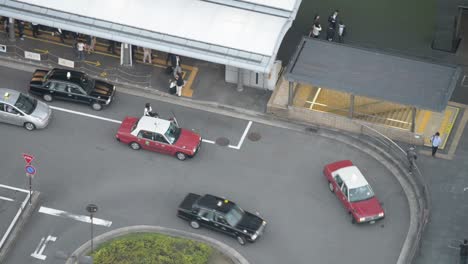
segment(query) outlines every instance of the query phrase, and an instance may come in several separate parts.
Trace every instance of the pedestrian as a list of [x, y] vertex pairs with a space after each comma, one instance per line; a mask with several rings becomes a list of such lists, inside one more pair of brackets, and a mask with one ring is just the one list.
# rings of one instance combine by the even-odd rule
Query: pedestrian
[[417, 156], [414, 145], [413, 147], [412, 145], [407, 151], [407, 157], [409, 164], [409, 171], [412, 172], [415, 166], [415, 161], [417, 160]]
[[176, 75], [176, 84], [177, 96], [179, 96], [179, 98], [182, 94], [182, 90], [185, 83], [185, 82], [182, 77], [182, 74], [180, 73]]
[[113, 53], [111, 54], [115, 54], [115, 43], [116, 45], [115, 41], [111, 40], [109, 40], [109, 45], [107, 49], [107, 51]]
[[35, 23], [31, 23], [33, 36], [35, 38], [37, 38], [38, 35], [40, 35], [39, 28], [39, 24]]
[[146, 63], [146, 60], [148, 60], [148, 63], [152, 64], [152, 50], [149, 48], [143, 48], [144, 55], [143, 56], [143, 63]]
[[466, 239], [464, 239], [463, 244], [460, 244], [460, 264], [467, 264], [468, 256], [468, 240]]
[[76, 44], [78, 55], [78, 59], [80, 60], [84, 60], [85, 58], [84, 50], [85, 48], [85, 44], [80, 40], [79, 39], [77, 44]]
[[3, 17], [3, 21], [4, 31], [7, 32], [9, 24], [9, 18], [7, 17]]
[[346, 27], [343, 22], [344, 21], [340, 21], [338, 25], [338, 41], [341, 43], [343, 43], [343, 39], [346, 32]]
[[335, 34], [335, 29], [333, 27], [329, 26], [327, 30], [326, 37], [327, 40], [331, 42], [332, 41], [333, 41]]
[[310, 36], [312, 35], [313, 38], [318, 38], [322, 29], [320, 24], [319, 21], [316, 21], [314, 24], [312, 29], [309, 35]]
[[95, 36], [91, 36], [90, 40], [90, 44], [88, 46], [88, 54], [91, 54], [92, 51], [93, 53], [95, 49], [96, 41], [97, 41]]
[[[64, 35], [61, 29], [59, 28], [57, 28], [55, 34], [57, 34], [59, 37], [62, 43], [64, 43]], [[51, 34], [54, 35], [54, 32]]]
[[431, 138], [430, 140], [432, 144], [432, 156], [435, 157], [435, 155], [441, 143], [440, 133], [438, 132], [436, 132]]
[[329, 28], [330, 26], [333, 27], [336, 31], [336, 27], [338, 16], [338, 12], [339, 14], [338, 10], [336, 10], [329, 16], [328, 20], [329, 24]]
[[144, 116], [157, 117], [158, 117], [158, 114], [157, 113], [152, 111], [152, 107], [151, 107], [150, 103], [146, 103], [145, 105], [144, 112]]
[[17, 20], [18, 22], [18, 28], [19, 38], [22, 40], [24, 40], [24, 21]]
[[175, 54], [172, 58], [171, 63], [173, 68], [173, 72], [174, 78], [178, 79], [176, 77], [182, 74], [181, 61], [180, 56], [176, 55]]

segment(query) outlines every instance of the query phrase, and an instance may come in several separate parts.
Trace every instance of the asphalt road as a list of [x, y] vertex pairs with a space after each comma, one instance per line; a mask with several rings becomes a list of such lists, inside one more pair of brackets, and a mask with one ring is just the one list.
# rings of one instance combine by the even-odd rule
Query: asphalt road
[[[95, 217], [113, 222], [110, 227], [95, 226], [95, 235], [117, 228], [132, 225], [156, 225], [200, 233], [217, 239], [235, 248], [253, 264], [288, 263], [369, 263], [395, 264], [409, 225], [408, 205], [401, 187], [386, 169], [372, 158], [353, 148], [322, 137], [254, 123], [249, 130], [261, 134], [261, 140], [254, 142], [246, 139], [239, 150], [205, 143], [196, 157], [183, 162], [171, 157], [145, 151], [134, 151], [113, 139], [119, 124], [77, 114], [55, 111], [49, 127], [44, 130], [29, 132], [20, 127], [0, 124], [0, 183], [27, 189], [27, 181], [24, 175], [24, 162], [20, 153], [30, 153], [35, 156], [38, 173], [33, 182], [34, 188], [41, 192], [39, 205], [80, 215], [86, 214], [85, 208], [88, 203], [98, 204], [99, 210]], [[187, 192], [208, 193], [228, 197], [245, 209], [260, 212], [269, 222], [264, 236], [256, 243], [241, 247], [236, 240], [208, 230], [192, 230], [186, 222], [176, 217], [176, 208]], [[55, 257], [57, 252], [71, 252], [90, 238], [90, 225], [68, 218], [44, 214], [36, 211], [21, 233], [13, 249], [7, 258], [5, 263], [63, 263], [62, 259]], [[118, 93], [116, 99], [108, 109], [97, 113], [86, 106], [54, 101], [51, 105], [120, 121], [127, 115], [141, 115], [145, 101], [150, 103], [163, 116], [168, 116], [173, 110], [182, 126], [199, 131], [208, 141], [223, 137], [230, 139], [230, 145], [237, 145], [249, 121], [169, 104], [142, 97]], [[388, 217], [374, 225], [353, 225], [337, 199], [328, 189], [321, 170], [325, 164], [341, 159], [352, 159], [361, 169], [384, 205]], [[26, 91], [31, 73], [0, 67], [0, 79], [5, 87]], [[43, 253], [48, 259], [42, 260], [31, 257], [41, 239], [50, 235], [57, 238], [55, 242], [49, 241]]]

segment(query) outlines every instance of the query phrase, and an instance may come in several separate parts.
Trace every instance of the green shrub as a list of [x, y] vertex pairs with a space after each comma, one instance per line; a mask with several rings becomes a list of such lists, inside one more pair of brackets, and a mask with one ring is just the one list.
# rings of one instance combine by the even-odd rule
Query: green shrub
[[212, 253], [213, 249], [209, 246], [200, 242], [181, 238], [168, 236], [156, 233], [137, 233], [117, 238], [103, 244], [96, 249], [92, 255], [94, 260], [93, 264], [207, 264], [209, 258]]

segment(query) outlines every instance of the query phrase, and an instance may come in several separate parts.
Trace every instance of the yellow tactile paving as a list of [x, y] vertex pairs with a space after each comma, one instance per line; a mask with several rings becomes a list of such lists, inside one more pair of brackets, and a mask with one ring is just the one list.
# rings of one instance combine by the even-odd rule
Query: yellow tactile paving
[[295, 94], [294, 96], [293, 105], [297, 106], [304, 107], [309, 96], [312, 90], [312, 87], [308, 85], [298, 85], [296, 88]]
[[432, 114], [432, 112], [425, 110], [421, 110], [419, 114], [421, 115], [421, 118], [417, 117], [416, 120], [418, 121], [416, 129], [416, 133], [421, 134], [424, 132], [428, 123], [431, 118]]
[[425, 129], [420, 133], [424, 135], [424, 142], [425, 146], [431, 146], [430, 138], [434, 133], [438, 131], [442, 140], [442, 144], [438, 149], [444, 149], [454, 125], [459, 112], [459, 107], [447, 106], [446, 110], [442, 113], [431, 113], [431, 116], [427, 122]]

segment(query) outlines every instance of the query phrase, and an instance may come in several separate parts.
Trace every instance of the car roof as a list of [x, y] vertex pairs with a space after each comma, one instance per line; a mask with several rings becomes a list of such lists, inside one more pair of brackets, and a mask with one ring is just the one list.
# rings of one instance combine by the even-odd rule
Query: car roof
[[137, 129], [140, 130], [144, 130], [161, 134], [165, 134], [170, 125], [170, 121], [156, 117], [142, 116], [138, 122]]
[[220, 212], [225, 213], [229, 212], [235, 205], [236, 204], [226, 199], [215, 196], [214, 195], [206, 194], [196, 202], [201, 207], [203, 207], [211, 209], [215, 209], [215, 210]]
[[360, 187], [368, 185], [368, 182], [360, 171], [356, 166], [348, 166], [339, 169], [333, 172], [333, 175], [339, 174], [339, 175], [348, 188], [349, 189], [357, 188]]
[[18, 91], [4, 88], [0, 88], [0, 102], [4, 103], [6, 102], [12, 105], [14, 105], [16, 102], [20, 94]]
[[[68, 82], [71, 82], [76, 84], [81, 85], [81, 80], [85, 75], [84, 73], [76, 71], [55, 68], [51, 70], [48, 76], [48, 79], [57, 80]], [[66, 78], [68, 73], [70, 73], [70, 78]]]

